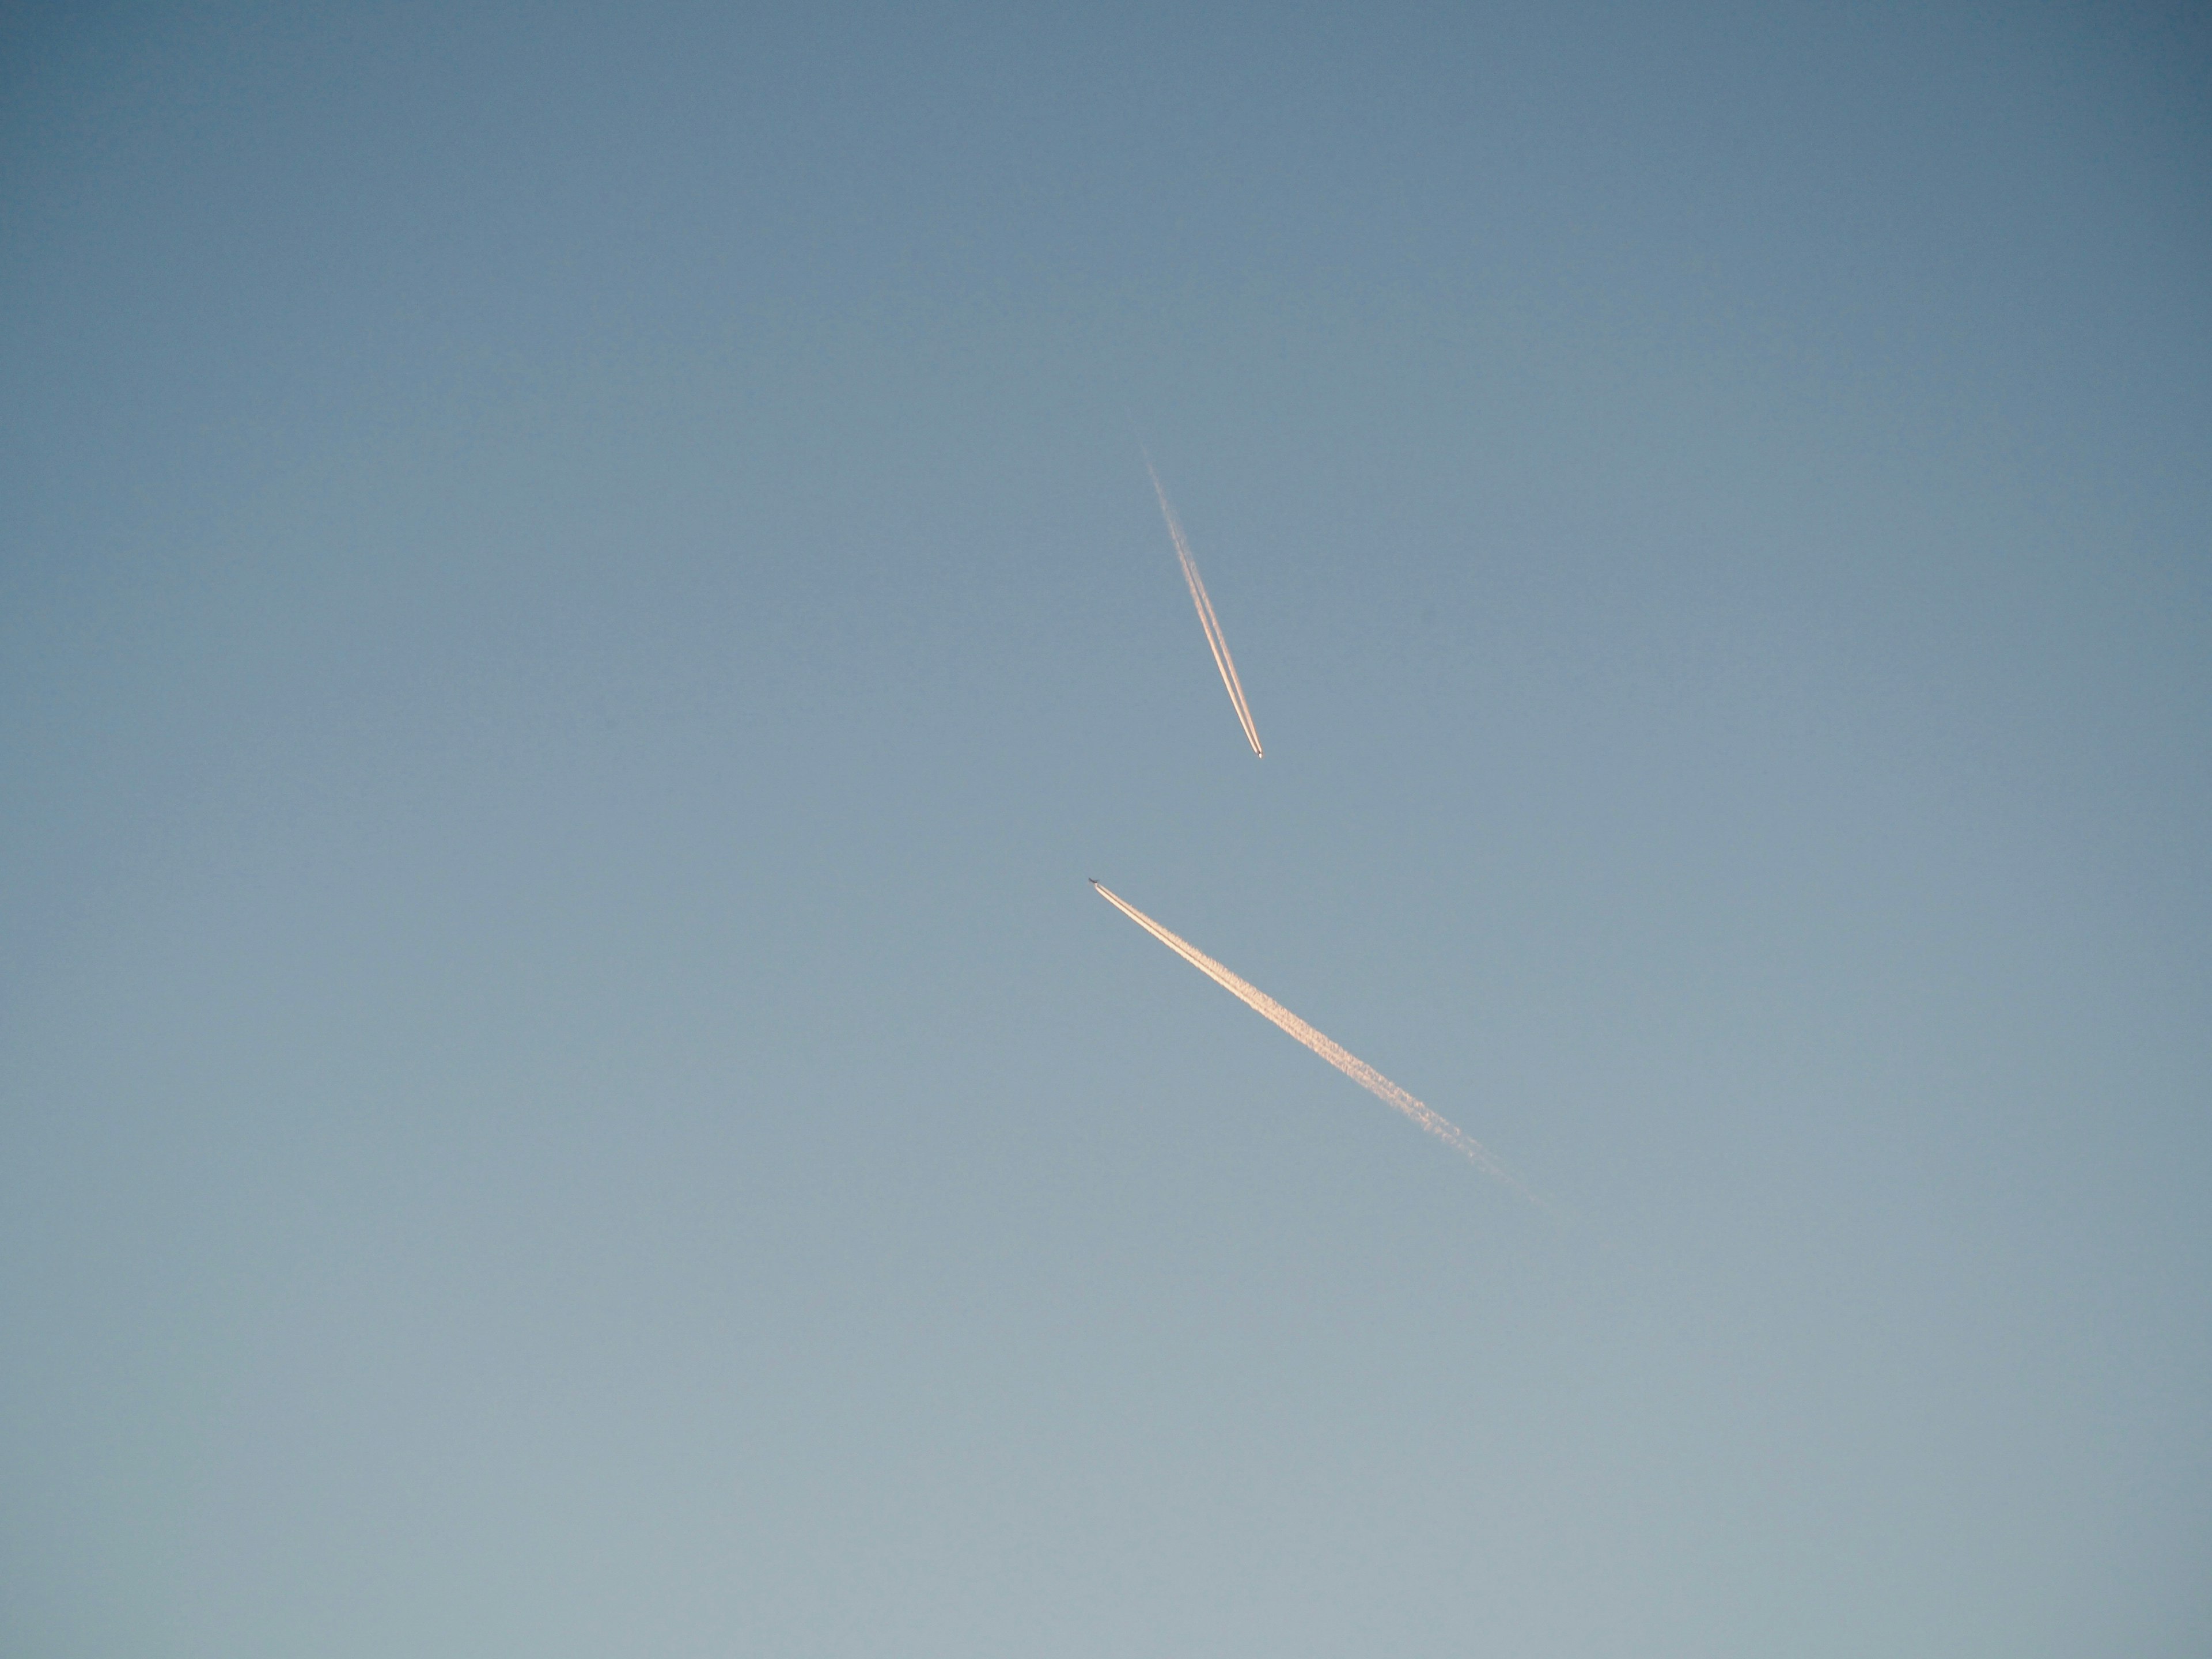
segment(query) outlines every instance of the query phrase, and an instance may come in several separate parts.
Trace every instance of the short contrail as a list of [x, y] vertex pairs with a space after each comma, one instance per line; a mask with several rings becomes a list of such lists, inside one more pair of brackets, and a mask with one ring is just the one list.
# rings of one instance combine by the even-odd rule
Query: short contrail
[[1263, 756], [1263, 750], [1226, 642], [1196, 567], [1183, 532], [1147, 454], [1146, 463], [1161, 506], [1204, 631], [1241, 726], [1255, 756]]
[[1264, 994], [1092, 879], [1091, 885], [1109, 902], [1188, 962], [1332, 1065], [1468, 1158], [1490, 1175], [1509, 1185], [1540, 1206], [1556, 1212], [1556, 1206], [1504, 1165], [1473, 1138]]

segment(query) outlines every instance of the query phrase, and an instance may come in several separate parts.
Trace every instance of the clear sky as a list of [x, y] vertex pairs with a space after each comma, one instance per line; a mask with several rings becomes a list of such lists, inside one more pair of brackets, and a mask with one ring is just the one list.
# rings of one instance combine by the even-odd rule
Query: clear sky
[[[2212, 1632], [2212, 31], [2189, 10], [2112, 4], [905, 7], [426, 4], [16, 6], [0, 36], [0, 1648], [21, 1656], [2196, 1656]], [[1573, 1212], [1558, 1221], [1388, 1109], [1100, 902], [1094, 876], [1463, 1127]], [[1267, 752], [1249, 753], [1185, 592], [1139, 446], [1188, 526]]]

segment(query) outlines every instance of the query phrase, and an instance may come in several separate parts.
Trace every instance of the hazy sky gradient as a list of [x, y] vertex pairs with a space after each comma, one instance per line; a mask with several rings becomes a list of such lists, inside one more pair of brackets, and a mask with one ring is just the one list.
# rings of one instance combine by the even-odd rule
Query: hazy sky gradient
[[[2138, 7], [747, 9], [428, 6], [16, 8], [0, 51], [0, 1648], [29, 1656], [1627, 1656], [2202, 1654], [2212, 1620], [2212, 31]], [[1564, 1228], [1370, 1100], [1098, 903], [1086, 876], [1130, 895], [1481, 1140], [1580, 1218]], [[1255, 763], [1226, 713], [1138, 452], [1141, 434], [1191, 536], [1268, 746]]]

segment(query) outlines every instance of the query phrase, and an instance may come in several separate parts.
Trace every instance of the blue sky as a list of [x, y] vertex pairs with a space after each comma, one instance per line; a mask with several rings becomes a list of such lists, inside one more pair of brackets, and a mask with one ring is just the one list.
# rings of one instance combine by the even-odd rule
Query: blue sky
[[[793, 9], [335, 6], [23, 9], [0, 44], [0, 1635], [24, 1654], [2196, 1654], [2210, 1632], [2212, 873], [2212, 50], [2202, 21], [2151, 8]], [[1414, 1092], [1573, 1209], [1564, 1227], [1425, 1137], [1100, 904], [1093, 875]], [[1139, 444], [1188, 526], [1267, 748], [1246, 750], [1183, 591]]]

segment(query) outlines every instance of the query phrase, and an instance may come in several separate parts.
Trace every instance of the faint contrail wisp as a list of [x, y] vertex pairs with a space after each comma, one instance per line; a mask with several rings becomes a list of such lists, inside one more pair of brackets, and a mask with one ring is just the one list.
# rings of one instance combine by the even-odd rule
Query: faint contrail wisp
[[1241, 726], [1256, 757], [1264, 752], [1225, 640], [1189, 549], [1187, 538], [1148, 456], [1146, 462], [1203, 629]]
[[1092, 879], [1091, 884], [1108, 902], [1186, 961], [1335, 1067], [1483, 1169], [1544, 1208], [1556, 1210], [1556, 1206], [1500, 1162], [1478, 1141], [1261, 992]]

